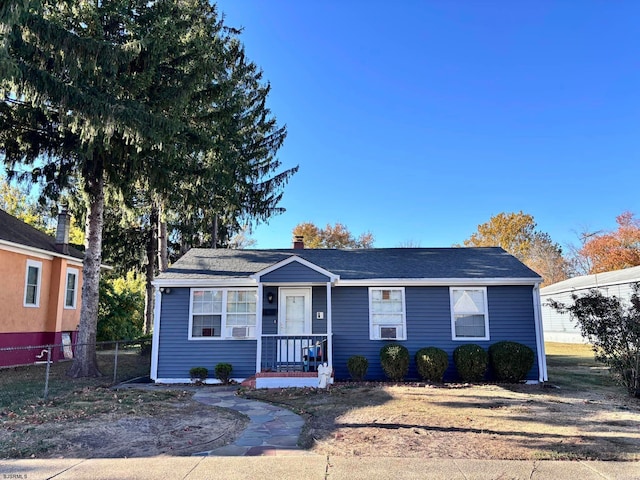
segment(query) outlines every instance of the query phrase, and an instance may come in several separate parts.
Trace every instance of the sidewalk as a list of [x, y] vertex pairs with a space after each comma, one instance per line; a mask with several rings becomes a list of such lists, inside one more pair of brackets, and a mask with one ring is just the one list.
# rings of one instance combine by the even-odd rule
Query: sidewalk
[[122, 459], [86, 459], [18, 460], [0, 461], [0, 479], [57, 480], [79, 479], [86, 480], [119, 479], [185, 479], [189, 480], [208, 479], [223, 479], [227, 480], [248, 479], [360, 480], [406, 480], [410, 479], [459, 480], [519, 479], [524, 480], [559, 480], [564, 479], [597, 480], [607, 479], [640, 480], [640, 462], [626, 463], [620, 462], [499, 461], [384, 458], [353, 458], [335, 457], [328, 459], [318, 455], [254, 457], [157, 457]]

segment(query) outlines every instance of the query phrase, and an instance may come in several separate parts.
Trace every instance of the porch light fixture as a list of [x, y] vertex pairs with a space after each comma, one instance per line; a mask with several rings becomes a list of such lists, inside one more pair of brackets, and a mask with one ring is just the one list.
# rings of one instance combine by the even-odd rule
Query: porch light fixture
[[161, 293], [168, 294], [169, 294], [171, 293], [171, 289], [168, 287], [162, 287], [159, 289]]
[[267, 296], [267, 300], [269, 304], [272, 304], [274, 299], [274, 296], [273, 292], [268, 292]]

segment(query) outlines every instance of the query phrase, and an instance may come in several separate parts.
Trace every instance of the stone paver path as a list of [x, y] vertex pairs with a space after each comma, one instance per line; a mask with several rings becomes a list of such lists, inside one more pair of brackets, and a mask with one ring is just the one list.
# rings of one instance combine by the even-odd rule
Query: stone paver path
[[300, 416], [288, 410], [262, 402], [240, 398], [236, 394], [236, 388], [217, 387], [212, 390], [204, 390], [196, 392], [193, 399], [204, 404], [235, 410], [249, 416], [250, 422], [248, 426], [237, 440], [232, 444], [209, 451], [201, 452], [193, 455], [208, 456], [253, 456], [294, 454], [298, 455], [308, 453], [296, 446], [304, 421]]

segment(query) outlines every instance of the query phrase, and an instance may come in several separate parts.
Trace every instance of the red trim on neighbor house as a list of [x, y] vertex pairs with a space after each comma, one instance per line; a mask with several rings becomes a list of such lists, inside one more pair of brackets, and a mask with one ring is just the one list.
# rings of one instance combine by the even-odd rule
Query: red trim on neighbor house
[[[42, 353], [43, 345], [55, 344], [60, 345], [62, 342], [62, 332], [27, 332], [23, 333], [0, 333], [0, 366], [7, 366], [31, 364], [37, 361], [46, 361], [46, 354], [41, 358], [36, 357]], [[62, 348], [56, 346], [52, 351], [52, 360], [56, 361], [64, 358]], [[14, 350], [1, 350], [4, 348], [29, 347], [39, 347], [35, 348]], [[76, 342], [76, 332], [71, 332], [72, 344]]]

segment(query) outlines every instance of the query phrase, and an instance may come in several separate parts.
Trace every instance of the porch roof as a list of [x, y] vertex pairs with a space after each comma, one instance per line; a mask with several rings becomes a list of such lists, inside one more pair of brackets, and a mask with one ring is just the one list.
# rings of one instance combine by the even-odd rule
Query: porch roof
[[540, 280], [540, 276], [500, 247], [481, 247], [477, 248], [392, 248], [370, 249], [296, 249], [262, 250], [198, 249], [191, 249], [165, 272], [158, 276], [158, 280], [214, 279], [219, 280], [248, 279], [253, 275], [293, 256], [299, 257], [346, 280], [389, 279], [460, 279], [464, 278], [475, 279], [491, 278], [496, 279], [523, 279]]

